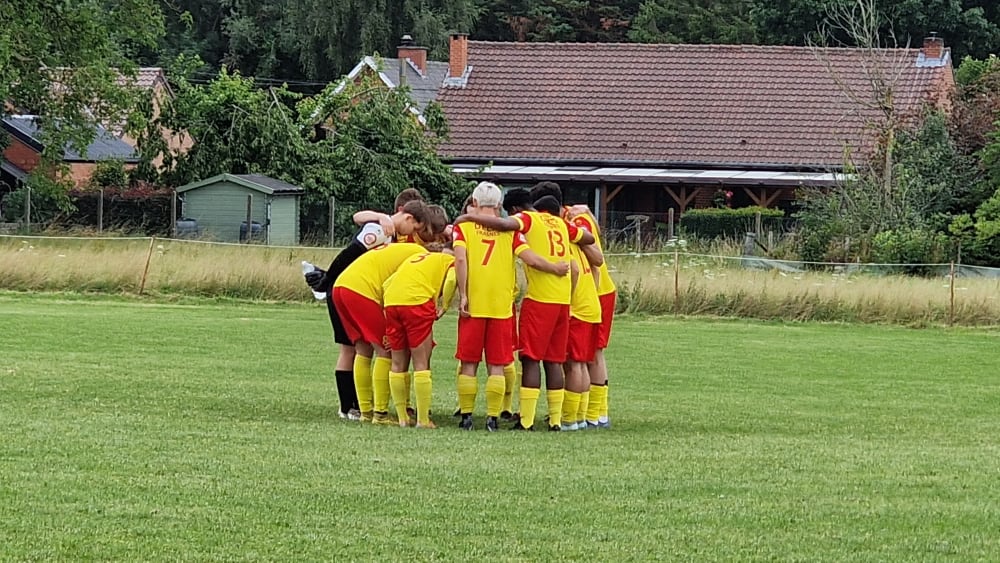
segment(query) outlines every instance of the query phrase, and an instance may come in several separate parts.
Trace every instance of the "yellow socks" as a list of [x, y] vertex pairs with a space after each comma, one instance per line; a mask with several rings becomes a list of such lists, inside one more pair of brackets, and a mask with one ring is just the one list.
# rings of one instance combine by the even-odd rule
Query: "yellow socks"
[[513, 412], [513, 393], [516, 383], [516, 363], [507, 364], [503, 369], [503, 375], [505, 382], [505, 386], [501, 410], [508, 412]]
[[[564, 393], [564, 397], [562, 405], [562, 409], [563, 417], [568, 424], [574, 424], [576, 421], [577, 412], [580, 404], [581, 394], [579, 393], [566, 390]], [[555, 424], [551, 422], [551, 413], [550, 415], [550, 424]]]
[[399, 422], [402, 424], [409, 420], [406, 410], [407, 399], [409, 395], [407, 387], [407, 382], [409, 378], [409, 374], [405, 372], [399, 373], [389, 371], [389, 383], [392, 399], [394, 403]]
[[589, 388], [588, 390], [580, 394], [580, 405], [577, 411], [576, 417], [574, 420], [578, 423], [585, 423], [587, 410], [589, 405], [589, 399], [590, 393]]
[[353, 370], [354, 377], [354, 381], [358, 399], [359, 409], [363, 414], [368, 413], [370, 414], [373, 410], [373, 393], [371, 368], [372, 362], [371, 358], [359, 355], [355, 355]]
[[383, 357], [375, 357], [373, 364], [372, 383], [374, 412], [387, 412], [390, 398], [389, 373], [391, 365], [391, 359]]
[[599, 420], [601, 408], [607, 397], [607, 385], [592, 385], [590, 391], [590, 396], [586, 416], [587, 421], [591, 423], [596, 424]]
[[563, 389], [556, 390], [547, 390], [546, 394], [550, 426], [561, 426], [564, 397], [565, 394]]
[[[459, 383], [462, 377], [461, 372], [462, 363], [458, 362], [455, 372], [456, 378], [456, 394], [459, 387]], [[456, 407], [459, 412], [461, 412], [461, 403], [459, 402]]]
[[429, 415], [432, 393], [432, 380], [431, 371], [427, 370], [414, 372], [414, 378], [415, 398], [417, 414], [417, 424], [424, 426], [428, 426], [430, 422]]
[[506, 384], [504, 375], [490, 375], [487, 380], [485, 394], [486, 392], [486, 411], [488, 417], [499, 417], [505, 398], [505, 392]]
[[540, 389], [536, 388], [529, 388], [521, 387], [520, 392], [520, 408], [521, 413], [520, 424], [525, 428], [530, 429], [533, 425], [536, 411], [537, 403], [540, 393]]
[[457, 386], [460, 410], [462, 414], [471, 414], [474, 409], [476, 398], [478, 383], [475, 376], [460, 375], [457, 382]]

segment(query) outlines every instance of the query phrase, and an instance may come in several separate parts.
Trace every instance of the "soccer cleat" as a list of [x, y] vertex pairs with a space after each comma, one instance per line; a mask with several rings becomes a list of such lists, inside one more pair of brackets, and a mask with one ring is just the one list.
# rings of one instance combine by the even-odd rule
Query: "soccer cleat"
[[391, 418], [387, 412], [377, 412], [377, 411], [373, 413], [372, 423], [376, 425], [395, 425], [397, 422], [392, 418]]
[[460, 429], [469, 431], [473, 430], [473, 418], [471, 414], [461, 414], [462, 417], [459, 426]]
[[489, 432], [497, 432], [499, 429], [499, 423], [497, 417], [488, 417], [486, 423], [486, 430]]
[[600, 428], [599, 424], [600, 423], [587, 421], [586, 424], [586, 428], [589, 430], [593, 430], [598, 429]]
[[604, 420], [606, 421], [602, 421], [598, 422], [598, 427], [602, 429], [611, 429], [611, 424], [610, 420]]
[[505, 411], [501, 412], [500, 417], [503, 421], [511, 421], [513, 420], [515, 415], [509, 411]]
[[574, 431], [578, 430], [578, 426], [577, 423], [573, 423], [569, 424], [563, 424], [561, 427], [561, 431]]
[[361, 413], [356, 409], [350, 409], [348, 412], [338, 411], [338, 416], [342, 419], [353, 421], [358, 421], [361, 417]]
[[453, 417], [458, 418], [462, 416], [462, 413], [460, 408], [458, 409], [456, 409], [453, 414]]
[[525, 427], [518, 421], [515, 425], [511, 427], [510, 431], [534, 431], [534, 427]]
[[360, 411], [359, 421], [364, 422], [372, 422], [374, 414], [373, 411]]
[[562, 430], [562, 428], [558, 425], [552, 425], [550, 426], [549, 427], [549, 431], [558, 432]]

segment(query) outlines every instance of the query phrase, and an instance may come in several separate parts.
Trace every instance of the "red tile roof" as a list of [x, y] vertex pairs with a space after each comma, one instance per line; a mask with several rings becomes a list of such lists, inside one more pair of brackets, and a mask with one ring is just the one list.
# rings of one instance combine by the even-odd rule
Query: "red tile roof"
[[[618, 161], [664, 163], [756, 164], [786, 166], [841, 166], [847, 142], [853, 147], [870, 146], [871, 129], [864, 126], [878, 112], [862, 109], [848, 99], [838, 81], [861, 93], [868, 82], [860, 49], [824, 49], [817, 52], [801, 47], [468, 42], [468, 63], [471, 67], [465, 88], [443, 86], [438, 97], [448, 118], [451, 139], [439, 148], [442, 155], [453, 160], [485, 160]], [[950, 55], [917, 66], [919, 49], [895, 49], [888, 55], [904, 60], [895, 102], [905, 112], [916, 113], [933, 92], [943, 92], [952, 82]]]

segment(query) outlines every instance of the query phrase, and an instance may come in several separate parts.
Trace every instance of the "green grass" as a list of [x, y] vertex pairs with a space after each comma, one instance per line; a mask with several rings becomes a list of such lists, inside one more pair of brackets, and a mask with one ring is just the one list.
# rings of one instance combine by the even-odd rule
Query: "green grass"
[[446, 317], [437, 329], [434, 409], [438, 432], [364, 426], [336, 419], [332, 376], [333, 348], [325, 313], [318, 304], [164, 303], [136, 299], [3, 293], [0, 304], [0, 560], [483, 560], [626, 559], [856, 561], [993, 560], [1000, 551], [998, 465], [1000, 331], [640, 318], [621, 318], [610, 351], [613, 431], [569, 434], [460, 432], [448, 416], [455, 405], [453, 374], [454, 317]]

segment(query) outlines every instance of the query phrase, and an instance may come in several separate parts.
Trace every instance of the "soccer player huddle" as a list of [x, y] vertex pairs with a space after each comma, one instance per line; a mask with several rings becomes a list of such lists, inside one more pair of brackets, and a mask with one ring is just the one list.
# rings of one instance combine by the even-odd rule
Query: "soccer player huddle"
[[[316, 292], [324, 292], [339, 354], [335, 374], [343, 418], [378, 424], [435, 428], [430, 418], [432, 383], [430, 360], [434, 345], [432, 325], [447, 311], [454, 295], [458, 294], [457, 384], [459, 428], [473, 430], [478, 365], [486, 360], [486, 430], [498, 431], [502, 420], [513, 422], [513, 430], [533, 430], [544, 371], [549, 430], [564, 431], [611, 427], [607, 413], [608, 381], [604, 350], [608, 344], [615, 303], [615, 287], [604, 262], [596, 220], [585, 206], [563, 207], [561, 188], [550, 181], [505, 193], [491, 182], [480, 182], [466, 201], [462, 213], [451, 226], [442, 207], [425, 203], [414, 188], [398, 195], [393, 216], [365, 210], [354, 215], [362, 230], [326, 269], [306, 273], [306, 281]], [[518, 314], [517, 260], [523, 264], [526, 287]], [[513, 395], [518, 383], [515, 353], [521, 362], [519, 412], [514, 414]], [[389, 413], [390, 399], [395, 407], [395, 421]]]

